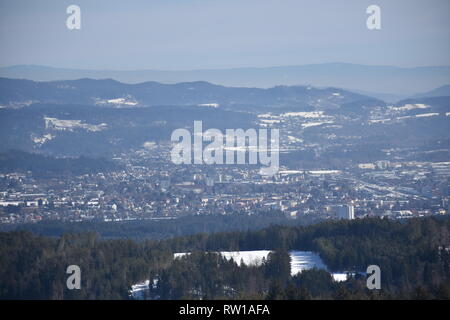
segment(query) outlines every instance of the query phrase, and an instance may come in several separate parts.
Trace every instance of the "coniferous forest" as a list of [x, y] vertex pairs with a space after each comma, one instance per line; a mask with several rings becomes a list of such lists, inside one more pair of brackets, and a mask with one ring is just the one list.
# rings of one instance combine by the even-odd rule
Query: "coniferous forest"
[[[137, 241], [120, 239], [104, 240], [96, 233], [65, 234], [59, 238], [39, 236], [27, 231], [0, 232], [0, 299], [129, 299], [130, 285], [152, 278], [152, 284], [145, 297], [151, 299], [450, 299], [450, 219], [425, 218], [410, 220], [402, 223], [385, 219], [360, 219], [352, 221], [336, 221], [307, 226], [272, 226], [262, 230], [201, 234], [156, 241], [152, 240]], [[356, 271], [356, 275], [343, 282], [335, 282], [328, 271], [314, 269], [302, 272], [294, 277], [290, 276], [290, 261], [289, 250], [305, 250], [318, 252], [331, 271], [340, 270]], [[214, 251], [261, 250], [273, 250], [259, 267], [240, 265], [219, 255]], [[382, 289], [369, 291], [366, 287], [366, 277], [357, 273], [374, 264], [380, 266]], [[81, 290], [68, 290], [66, 286], [66, 267], [73, 264], [81, 267]], [[173, 259], [174, 252], [192, 252], [180, 258]]]

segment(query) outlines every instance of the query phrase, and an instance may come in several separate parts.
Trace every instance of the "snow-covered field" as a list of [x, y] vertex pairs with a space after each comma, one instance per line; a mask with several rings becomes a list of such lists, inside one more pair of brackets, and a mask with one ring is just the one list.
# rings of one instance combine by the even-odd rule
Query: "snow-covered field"
[[318, 254], [308, 251], [290, 251], [291, 263], [291, 275], [295, 275], [305, 270], [308, 270], [313, 268], [327, 270], [327, 268]]
[[96, 125], [84, 123], [80, 120], [63, 120], [55, 118], [44, 117], [45, 124], [45, 128], [54, 130], [63, 131], [72, 131], [75, 129], [84, 129], [88, 131], [95, 132], [104, 130], [107, 128], [107, 124], [103, 123]]
[[[302, 271], [315, 268], [329, 271], [328, 269], [318, 254], [310, 251], [290, 251], [291, 263], [291, 275], [295, 275]], [[267, 260], [268, 256], [271, 251], [267, 250], [255, 250], [251, 251], [235, 251], [231, 252], [225, 251], [218, 252], [226, 259], [231, 259], [239, 265], [242, 263], [245, 265], [255, 265], [257, 266], [262, 264], [263, 260]], [[332, 273], [333, 279], [336, 281], [344, 281], [348, 278], [346, 273]], [[180, 258], [189, 254], [190, 253], [174, 253], [174, 259]]]
[[316, 175], [333, 174], [339, 174], [342, 172], [339, 170], [312, 170], [307, 172], [312, 175]]
[[133, 107], [138, 105], [138, 103], [132, 96], [128, 95], [127, 96], [118, 98], [105, 99], [93, 98], [94, 100], [97, 105], [111, 105], [117, 107]]
[[[291, 275], [293, 276], [305, 270], [316, 268], [329, 271], [327, 267], [317, 253], [309, 251], [290, 251], [291, 263]], [[257, 266], [262, 264], [265, 259], [266, 261], [271, 250], [255, 250], [251, 251], [223, 251], [219, 252], [225, 259], [232, 260], [239, 265], [243, 264], [246, 265], [253, 265]], [[145, 298], [144, 293], [150, 288], [150, 281], [147, 280], [131, 286], [130, 295], [133, 299], [140, 300]], [[342, 272], [338, 273], [332, 273], [333, 280], [338, 282], [347, 280], [347, 274]], [[174, 253], [174, 259], [178, 259], [190, 254], [189, 252], [183, 252], [179, 253]], [[154, 278], [152, 285], [155, 289], [158, 281]]]
[[202, 107], [218, 108], [219, 106], [219, 104], [217, 103], [203, 103], [205, 104], [200, 104], [197, 106]]
[[311, 118], [325, 118], [328, 116], [324, 116], [324, 112], [322, 111], [313, 111], [311, 112], [289, 112], [281, 114], [281, 117], [292, 117]]
[[426, 113], [424, 114], [419, 114], [415, 116], [417, 117], [426, 117], [439, 116], [439, 113]]
[[397, 111], [408, 111], [416, 109], [425, 109], [430, 108], [430, 106], [423, 104], [405, 104], [404, 106], [400, 107], [391, 107], [392, 110]]
[[287, 136], [289, 142], [294, 143], [303, 143], [303, 140], [299, 138], [292, 136]]
[[107, 100], [107, 103], [111, 104], [120, 105], [126, 105], [133, 106], [137, 105], [137, 102], [133, 101], [129, 101], [125, 98], [118, 98], [116, 99], [111, 99]]
[[302, 128], [306, 128], [318, 126], [325, 124], [332, 124], [335, 122], [331, 121], [323, 121], [321, 122], [311, 122], [303, 123], [301, 124]]
[[46, 134], [41, 137], [33, 137], [32, 135], [32, 139], [34, 143], [42, 145], [43, 144], [48, 141], [49, 141], [56, 137], [55, 136], [51, 134]]

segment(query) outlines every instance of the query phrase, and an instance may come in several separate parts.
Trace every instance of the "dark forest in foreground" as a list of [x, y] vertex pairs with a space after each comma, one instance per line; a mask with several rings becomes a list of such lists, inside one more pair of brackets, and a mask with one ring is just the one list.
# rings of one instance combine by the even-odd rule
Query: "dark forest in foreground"
[[[351, 221], [327, 222], [309, 226], [274, 226], [257, 231], [200, 234], [159, 241], [103, 240], [95, 233], [66, 234], [59, 238], [38, 236], [26, 231], [0, 232], [0, 299], [127, 299], [130, 285], [146, 279], [159, 279], [158, 285], [151, 291], [153, 295], [165, 299], [201, 298], [206, 299], [236, 299], [240, 298], [277, 299], [450, 299], [450, 219], [427, 218], [410, 220], [402, 223], [385, 219], [362, 219]], [[365, 270], [369, 264], [378, 264], [381, 269], [382, 289], [376, 292], [365, 289], [366, 277], [357, 277], [341, 283], [333, 282], [330, 274], [322, 270], [305, 271], [299, 275], [290, 277], [288, 249], [317, 251], [331, 270]], [[269, 249], [274, 251], [263, 265], [258, 267], [242, 267], [215, 254], [203, 251], [234, 250], [252, 250]], [[82, 271], [81, 290], [66, 290], [66, 267], [72, 264], [78, 264]], [[173, 260], [173, 252], [194, 252], [185, 258]]]

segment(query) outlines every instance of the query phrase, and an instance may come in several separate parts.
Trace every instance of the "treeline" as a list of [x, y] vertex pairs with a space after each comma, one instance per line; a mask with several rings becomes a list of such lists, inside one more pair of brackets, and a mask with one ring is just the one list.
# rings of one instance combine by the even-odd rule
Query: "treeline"
[[269, 291], [273, 282], [284, 286], [290, 281], [290, 257], [287, 250], [280, 249], [269, 254], [268, 259], [260, 266], [246, 266], [242, 263], [239, 267], [236, 262], [229, 260], [214, 252], [201, 252], [197, 251], [176, 260], [156, 277], [157, 285], [148, 292], [148, 298], [169, 299], [264, 299], [269, 297]]
[[202, 234], [169, 240], [171, 247], [178, 252], [197, 250], [208, 251], [226, 251], [285, 248], [291, 250], [305, 250], [317, 252], [331, 271], [364, 272], [369, 265], [379, 265], [382, 271], [381, 276], [384, 292], [397, 297], [410, 297], [416, 289], [421, 290], [433, 297], [450, 294], [450, 218], [437, 218], [413, 219], [406, 222], [401, 222], [384, 219], [360, 219], [353, 221], [341, 221], [327, 222], [314, 225], [293, 227], [279, 226], [273, 226], [263, 230], [256, 231], [225, 233], [219, 233], [210, 235]]
[[11, 150], [7, 152], [0, 153], [0, 172], [4, 173], [19, 172], [24, 172], [31, 171], [34, 176], [40, 176], [45, 177], [50, 175], [71, 174], [79, 175], [84, 174], [102, 172], [113, 170], [118, 168], [118, 165], [110, 161], [103, 158], [92, 158], [81, 156], [77, 158], [59, 158], [16, 150]]
[[[380, 299], [450, 299], [450, 219], [425, 218], [410, 220], [404, 223], [383, 219], [364, 219], [349, 221], [328, 222], [309, 226], [274, 226], [256, 231], [227, 232], [212, 234], [200, 234], [159, 241], [103, 240], [95, 233], [67, 234], [59, 238], [37, 236], [25, 231], [0, 233], [0, 298], [43, 299], [126, 299], [131, 285], [147, 279], [156, 280], [148, 294], [149, 299], [219, 299]], [[289, 250], [308, 250], [318, 252], [331, 271], [365, 271], [368, 265], [377, 264], [381, 269], [381, 290], [367, 290], [365, 276], [358, 275], [345, 282], [336, 283], [325, 269], [305, 271], [291, 278], [289, 264]], [[275, 250], [260, 267], [241, 266], [220, 256], [212, 251], [257, 250], [263, 249]], [[79, 265], [82, 271], [82, 290], [66, 290], [66, 267], [72, 264]], [[174, 252], [192, 252], [181, 259], [173, 259]]]
[[[129, 240], [100, 241], [96, 233], [74, 234], [67, 234], [58, 239], [36, 236], [28, 232], [0, 233], [0, 299], [127, 299], [130, 285], [148, 276], [152, 270], [159, 270], [169, 266], [172, 259], [172, 255], [169, 250], [160, 250], [157, 246], [133, 242]], [[66, 286], [67, 275], [66, 270], [69, 265], [77, 265], [81, 268], [82, 290], [68, 290]]]
[[242, 231], [263, 229], [272, 225], [285, 225], [292, 226], [305, 225], [318, 222], [319, 218], [312, 216], [308, 216], [296, 219], [287, 218], [285, 214], [275, 211], [263, 212], [252, 215], [243, 214], [217, 215], [191, 215], [173, 219], [149, 220], [123, 221], [110, 222], [98, 221], [71, 222], [53, 221], [43, 221], [35, 223], [0, 225], [0, 231], [29, 231], [35, 234], [40, 235], [54, 237], [59, 237], [66, 233], [82, 233], [91, 231], [95, 231], [103, 239], [126, 238], [137, 240], [143, 240], [147, 239], [158, 240], [200, 233], [210, 233], [236, 231]]

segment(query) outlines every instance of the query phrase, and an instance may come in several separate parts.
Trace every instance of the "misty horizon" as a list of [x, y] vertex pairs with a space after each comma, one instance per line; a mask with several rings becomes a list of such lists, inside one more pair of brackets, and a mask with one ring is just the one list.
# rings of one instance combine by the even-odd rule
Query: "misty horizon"
[[357, 66], [378, 67], [382, 67], [404, 69], [434, 68], [442, 68], [450, 67], [450, 63], [446, 65], [439, 65], [435, 64], [425, 65], [405, 66], [384, 64], [368, 64], [338, 61], [328, 61], [330, 62], [312, 63], [304, 64], [300, 63], [288, 64], [278, 64], [268, 65], [250, 66], [252, 65], [244, 66], [216, 67], [206, 68], [189, 68], [171, 69], [149, 68], [141, 67], [143, 68], [129, 68], [125, 69], [111, 68], [81, 67], [73, 68], [75, 67], [52, 65], [47, 65], [28, 63], [5, 65], [0, 65], [0, 68], [25, 67], [42, 67], [56, 69], [78, 70], [83, 71], [119, 71], [117, 72], [126, 71], [153, 71], [176, 72], [203, 71], [217, 71], [228, 70], [251, 69], [283, 68], [305, 66], [332, 65], [350, 65]]
[[448, 38], [450, 34], [447, 17], [450, 7], [449, 1], [435, 0], [431, 3], [422, 1], [376, 1], [382, 12], [381, 30], [368, 30], [366, 24], [368, 16], [366, 10], [372, 1], [347, 0], [339, 2], [324, 0], [319, 3], [308, 0], [297, 1], [289, 0], [280, 5], [277, 1], [217, 1], [193, 0], [184, 2], [148, 1], [134, 1], [132, 5], [117, 1], [90, 1], [80, 0], [76, 2], [81, 11], [81, 26], [79, 30], [69, 30], [66, 26], [66, 8], [73, 3], [66, 1], [42, 1], [30, 3], [22, 1], [0, 3], [0, 43], [3, 48], [0, 57], [1, 65], [51, 65], [74, 69], [127, 70], [187, 70], [224, 69], [249, 67], [308, 65], [340, 61], [347, 63], [384, 66], [388, 65], [405, 67], [433, 65], [450, 65]]

